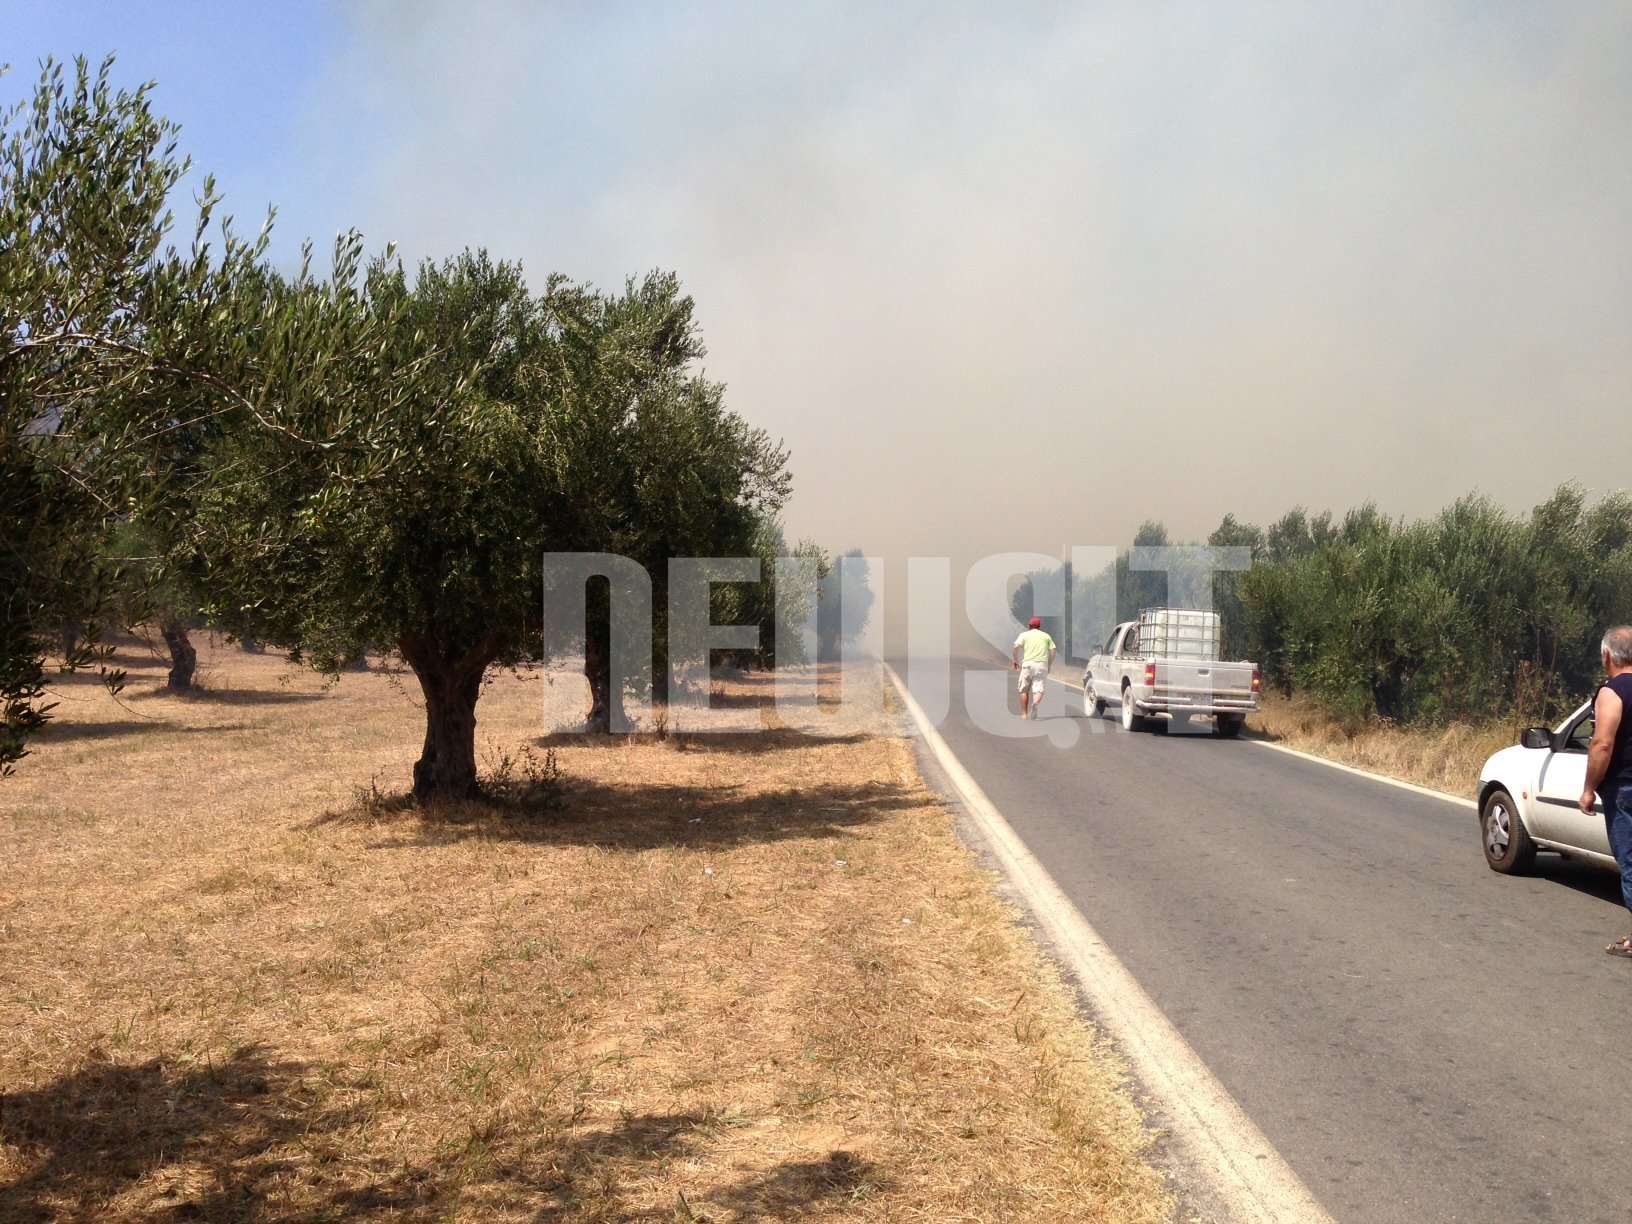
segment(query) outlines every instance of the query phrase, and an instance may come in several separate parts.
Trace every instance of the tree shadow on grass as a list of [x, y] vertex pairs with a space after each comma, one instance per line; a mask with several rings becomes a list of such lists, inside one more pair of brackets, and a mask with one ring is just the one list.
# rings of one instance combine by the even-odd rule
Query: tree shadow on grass
[[[17, 1224], [80, 1219], [310, 1222], [376, 1218], [406, 1220], [446, 1219], [468, 1189], [484, 1204], [532, 1204], [538, 1220], [675, 1220], [674, 1206], [641, 1210], [628, 1203], [626, 1186], [648, 1183], [653, 1167], [700, 1156], [743, 1121], [710, 1112], [626, 1115], [605, 1127], [512, 1127], [493, 1134], [490, 1156], [474, 1179], [456, 1144], [442, 1159], [381, 1169], [345, 1140], [371, 1117], [367, 1102], [324, 1106], [303, 1085], [304, 1064], [271, 1061], [257, 1048], [246, 1046], [221, 1065], [185, 1065], [156, 1058], [136, 1065], [98, 1061], [37, 1088], [0, 1096], [0, 1140], [13, 1151], [23, 1171], [0, 1188], [0, 1220]], [[794, 1218], [850, 1198], [891, 1188], [870, 1162], [841, 1149], [823, 1158], [792, 1160], [740, 1174], [737, 1182], [714, 1190], [688, 1214], [695, 1220]]]
[[774, 690], [768, 687], [759, 689], [715, 691], [711, 693], [706, 708], [698, 698], [685, 702], [677, 701], [671, 704], [671, 709], [684, 707], [690, 711], [768, 709], [774, 707]]
[[[49, 667], [45, 679], [47, 692], [66, 694], [73, 690], [106, 689], [107, 679], [104, 670], [94, 663], [70, 672], [62, 672]], [[125, 687], [122, 691], [122, 699], [127, 700], [134, 696], [141, 696], [152, 691], [143, 686], [155, 677], [144, 673], [144, 669], [120, 660], [107, 665], [106, 672], [122, 671], [126, 673]]]
[[837, 735], [815, 735], [792, 728], [779, 728], [753, 733], [739, 734], [698, 732], [677, 734], [672, 737], [677, 750], [750, 754], [784, 750], [801, 750], [855, 745], [874, 737], [871, 732], [859, 730]]
[[[864, 729], [837, 735], [814, 735], [795, 728], [781, 727], [772, 729], [735, 732], [703, 731], [670, 732], [661, 741], [677, 752], [693, 751], [756, 754], [779, 751], [852, 745], [866, 741], [873, 735]], [[562, 731], [537, 737], [533, 742], [542, 748], [616, 746], [622, 743], [652, 743], [658, 739], [652, 732], [639, 732], [628, 735], [594, 734], [576, 731]]]
[[329, 694], [325, 692], [306, 692], [282, 689], [221, 689], [205, 687], [199, 687], [179, 692], [163, 688], [132, 694], [132, 699], [140, 701], [167, 698], [202, 705], [248, 706], [315, 702], [324, 700]]
[[840, 1149], [821, 1159], [785, 1161], [766, 1169], [746, 1173], [738, 1182], [686, 1204], [690, 1212], [681, 1213], [679, 1204], [636, 1212], [624, 1202], [619, 1183], [642, 1175], [641, 1162], [661, 1162], [698, 1157], [714, 1139], [737, 1123], [710, 1113], [626, 1115], [608, 1127], [576, 1133], [560, 1141], [551, 1154], [554, 1176], [545, 1188], [553, 1200], [540, 1219], [592, 1218], [631, 1221], [718, 1220], [717, 1208], [736, 1220], [789, 1219], [830, 1207], [836, 1200], [889, 1189], [873, 1163]]
[[[26, 1171], [15, 1181], [0, 1186], [0, 1219], [16, 1222], [115, 1216], [156, 1220], [244, 1218], [256, 1196], [255, 1184], [277, 1173], [284, 1163], [272, 1157], [273, 1149], [305, 1133], [312, 1123], [305, 1102], [292, 1092], [302, 1069], [298, 1064], [270, 1062], [259, 1049], [246, 1046], [221, 1065], [179, 1065], [158, 1059], [131, 1065], [100, 1061], [33, 1090], [0, 1096], [0, 1137], [20, 1152]], [[112, 1209], [111, 1201], [134, 1190], [144, 1177], [152, 1180], [142, 1203]], [[175, 1176], [166, 1181], [164, 1166], [176, 1166]]]
[[106, 660], [69, 671], [61, 671], [55, 658], [47, 662], [47, 678], [53, 687], [102, 683], [99, 669], [104, 666], [110, 670], [120, 670], [136, 678], [144, 678], [142, 673], [168, 671], [169, 662], [135, 639], [121, 639], [113, 643], [115, 650]]
[[882, 781], [749, 791], [741, 786], [621, 785], [568, 779], [559, 811], [529, 813], [478, 801], [423, 810], [388, 800], [375, 808], [333, 811], [304, 826], [309, 829], [345, 822], [368, 822], [388, 832], [371, 847], [389, 849], [448, 844], [469, 839], [509, 840], [545, 846], [592, 846], [605, 849], [641, 850], [665, 847], [713, 848], [832, 836], [868, 823], [889, 812], [935, 807], [933, 798], [919, 788]]
[[156, 679], [162, 679], [171, 667], [171, 660], [163, 647], [128, 635], [116, 635], [111, 638], [103, 638], [103, 644], [114, 646], [113, 652], [105, 659], [68, 671], [61, 670], [55, 657], [47, 662], [47, 678], [49, 687], [56, 689], [101, 686], [105, 683], [103, 670], [125, 672], [127, 680], [126, 698], [168, 693], [166, 687], [150, 688], [147, 684]]
[[258, 1047], [244, 1047], [223, 1064], [179, 1064], [159, 1058], [135, 1065], [99, 1061], [33, 1090], [0, 1095], [0, 1140], [20, 1154], [25, 1171], [15, 1181], [0, 1184], [0, 1219], [12, 1224], [88, 1219], [308, 1222], [371, 1218], [444, 1218], [437, 1205], [450, 1169], [435, 1166], [379, 1172], [342, 1156], [329, 1174], [316, 1166], [368, 1117], [367, 1103], [316, 1103], [302, 1082], [305, 1064], [271, 1061]]
[[179, 724], [163, 719], [148, 720], [129, 720], [81, 724], [52, 721], [40, 735], [40, 744], [102, 740], [134, 735], [164, 734], [193, 734], [254, 729], [249, 723], [238, 723], [195, 726]]
[[790, 1219], [827, 1206], [837, 1199], [853, 1199], [890, 1189], [874, 1164], [840, 1148], [817, 1160], [789, 1160], [754, 1174], [741, 1183], [711, 1196], [710, 1201], [738, 1213], [745, 1219]]

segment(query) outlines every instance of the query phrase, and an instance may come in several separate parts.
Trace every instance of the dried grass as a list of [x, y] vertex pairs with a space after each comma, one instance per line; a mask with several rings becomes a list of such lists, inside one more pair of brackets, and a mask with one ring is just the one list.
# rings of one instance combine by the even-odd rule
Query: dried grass
[[79, 679], [63, 684], [62, 721], [0, 794], [0, 1219], [38, 1219], [885, 1220], [1162, 1220], [1171, 1206], [1119, 1068], [953, 833], [901, 740], [881, 733], [823, 741], [774, 730], [747, 736], [537, 737], [538, 725], [582, 700], [581, 681], [542, 674], [496, 679], [479, 709], [484, 749], [522, 789], [545, 768], [522, 764], [529, 744], [556, 762], [559, 808], [500, 801], [427, 816], [390, 800], [416, 752], [420, 715], [410, 692], [377, 672], [348, 676], [332, 691], [268, 657], [206, 647], [214, 690], [192, 699], [154, 695], [164, 670], [135, 649], [124, 652], [134, 680], [121, 704]]
[[1456, 723], [1441, 727], [1403, 727], [1381, 720], [1361, 722], [1337, 718], [1305, 698], [1265, 697], [1261, 714], [1248, 718], [1247, 733], [1323, 757], [1458, 796], [1471, 797], [1476, 788], [1480, 769], [1489, 754], [1515, 742], [1516, 729], [1505, 721], [1478, 725]]

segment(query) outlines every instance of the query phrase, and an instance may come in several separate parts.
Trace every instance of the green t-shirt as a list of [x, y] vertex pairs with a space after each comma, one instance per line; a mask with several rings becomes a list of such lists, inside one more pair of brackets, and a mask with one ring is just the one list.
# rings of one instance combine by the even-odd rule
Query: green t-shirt
[[1022, 663], [1049, 663], [1050, 655], [1055, 649], [1055, 644], [1051, 636], [1041, 629], [1027, 629], [1021, 633], [1015, 642], [1015, 646], [1023, 648]]

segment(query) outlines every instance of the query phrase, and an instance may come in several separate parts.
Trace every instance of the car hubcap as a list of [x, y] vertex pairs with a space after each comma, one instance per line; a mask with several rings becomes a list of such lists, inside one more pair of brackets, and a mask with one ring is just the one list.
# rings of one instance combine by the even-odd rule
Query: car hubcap
[[1486, 824], [1486, 839], [1487, 847], [1492, 857], [1499, 858], [1505, 854], [1511, 839], [1511, 819], [1505, 805], [1497, 804], [1490, 809]]

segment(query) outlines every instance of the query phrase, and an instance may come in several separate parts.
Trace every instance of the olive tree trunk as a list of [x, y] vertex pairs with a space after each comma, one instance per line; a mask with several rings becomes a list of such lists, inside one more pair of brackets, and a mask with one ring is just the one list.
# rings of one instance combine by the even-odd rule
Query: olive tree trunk
[[610, 619], [592, 618], [587, 625], [584, 671], [590, 690], [591, 702], [585, 729], [592, 733], [610, 733], [614, 718], [622, 719], [622, 686], [613, 684], [610, 639]]
[[171, 662], [166, 686], [173, 692], [191, 691], [194, 687], [197, 664], [197, 652], [190, 640], [186, 627], [178, 621], [165, 621], [160, 626], [160, 631], [170, 655]]
[[486, 668], [498, 654], [498, 645], [491, 637], [475, 648], [452, 652], [421, 633], [403, 633], [399, 639], [399, 649], [419, 681], [426, 704], [426, 732], [421, 755], [413, 770], [413, 795], [421, 803], [474, 798], [479, 793], [475, 750], [476, 706]]

